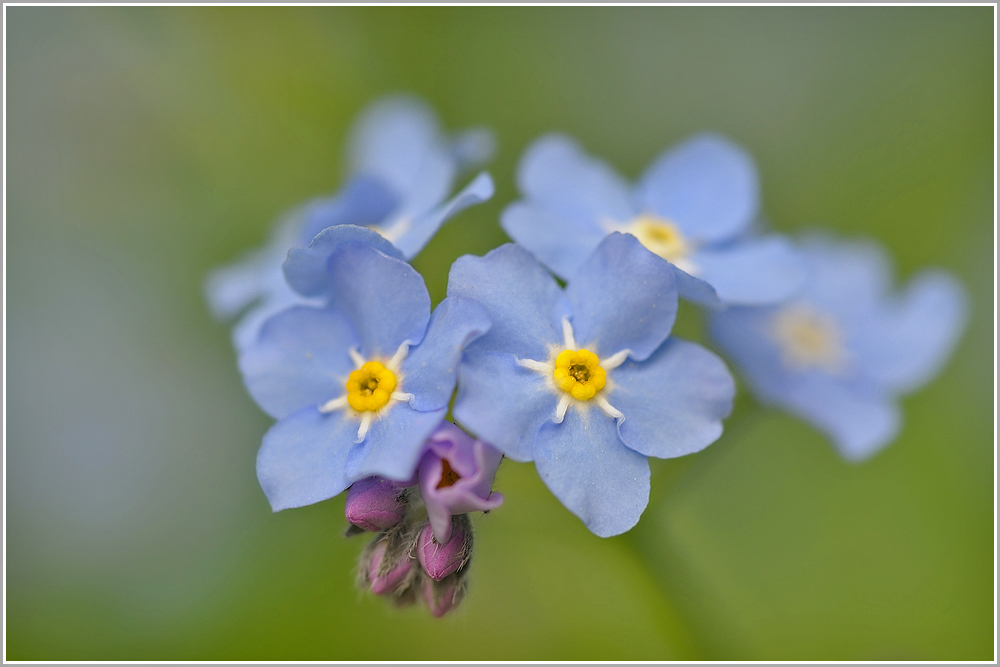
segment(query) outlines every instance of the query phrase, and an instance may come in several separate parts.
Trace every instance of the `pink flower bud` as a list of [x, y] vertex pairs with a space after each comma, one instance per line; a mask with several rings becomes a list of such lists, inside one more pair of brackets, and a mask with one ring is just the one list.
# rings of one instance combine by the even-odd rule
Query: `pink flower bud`
[[393, 593], [404, 581], [412, 568], [412, 559], [405, 554], [396, 562], [386, 562], [387, 539], [377, 543], [371, 552], [367, 570], [368, 580], [372, 591], [380, 596]]
[[424, 526], [417, 540], [416, 548], [418, 559], [424, 570], [432, 579], [439, 581], [464, 567], [471, 557], [472, 545], [472, 535], [471, 524], [465, 514], [455, 517], [454, 525], [450, 539], [444, 543], [440, 543], [435, 539], [433, 530], [429, 524]]
[[447, 543], [451, 536], [452, 516], [475, 511], [488, 511], [497, 507], [503, 502], [503, 495], [491, 491], [496, 472], [503, 455], [488, 444], [475, 440], [455, 425], [445, 420], [427, 441], [417, 474], [420, 489], [435, 536], [440, 543]]
[[385, 530], [399, 523], [404, 517], [408, 508], [407, 490], [404, 486], [379, 477], [368, 477], [354, 483], [348, 491], [345, 506], [345, 514], [349, 522], [363, 529], [375, 532]]
[[422, 588], [423, 597], [431, 614], [439, 618], [458, 605], [462, 598], [464, 587], [464, 580], [458, 575], [453, 575], [440, 582], [425, 579]]

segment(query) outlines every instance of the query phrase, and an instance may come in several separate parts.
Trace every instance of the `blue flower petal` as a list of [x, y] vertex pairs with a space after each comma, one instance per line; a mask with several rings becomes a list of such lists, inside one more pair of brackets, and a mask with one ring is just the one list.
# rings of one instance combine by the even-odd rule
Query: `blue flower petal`
[[677, 313], [677, 291], [674, 273], [668, 263], [648, 250], [633, 236], [616, 232], [606, 237], [568, 283], [565, 292], [573, 312], [572, 321], [577, 344], [581, 346], [594, 345], [599, 356], [604, 357], [628, 349], [633, 359], [644, 360], [660, 346], [670, 333]]
[[533, 442], [540, 426], [553, 418], [558, 400], [546, 379], [540, 374], [517, 365], [513, 354], [468, 351], [460, 367], [458, 389], [453, 411], [456, 421], [480, 439], [489, 443], [512, 459], [523, 462], [531, 460]]
[[649, 500], [650, 472], [647, 458], [623, 445], [618, 437], [614, 420], [595, 409], [585, 410], [571, 409], [561, 424], [547, 423], [540, 429], [534, 447], [534, 457], [539, 474], [553, 494], [597, 536], [608, 537], [625, 532], [637, 523]]
[[510, 353], [537, 360], [547, 360], [549, 355], [548, 345], [562, 341], [562, 318], [569, 315], [568, 306], [558, 285], [529, 252], [514, 244], [507, 244], [495, 249], [483, 257], [461, 256], [452, 266], [449, 277], [448, 295], [473, 300], [485, 307], [493, 323], [490, 331], [470, 345], [470, 349], [479, 349]]
[[[424, 101], [409, 95], [394, 95], [382, 99], [367, 108], [352, 128], [348, 141], [348, 164], [350, 173], [378, 177], [400, 197], [414, 190], [427, 166], [428, 156], [435, 165], [439, 162], [436, 156], [444, 151], [441, 128], [434, 112]], [[447, 175], [448, 183], [444, 188], [446, 194], [452, 175], [438, 174], [438, 180]]]
[[675, 265], [671, 264], [675, 277], [679, 296], [694, 303], [714, 309], [722, 308], [723, 304], [713, 286], [699, 278], [690, 275]]
[[770, 334], [773, 317], [778, 312], [777, 308], [730, 307], [712, 314], [709, 320], [709, 328], [712, 340], [736, 363], [743, 375], [755, 390], [775, 393], [782, 377], [789, 372], [781, 356], [780, 351]]
[[328, 262], [327, 293], [331, 307], [341, 309], [352, 323], [361, 343], [360, 353], [366, 358], [391, 357], [403, 342], [409, 341], [411, 345], [418, 345], [423, 338], [430, 316], [430, 299], [422, 277], [409, 264], [389, 256], [369, 245], [358, 242], [342, 243], [332, 254]]
[[552, 134], [537, 139], [525, 152], [518, 167], [517, 180], [520, 191], [527, 198], [554, 208], [570, 217], [598, 223], [604, 218], [621, 223], [630, 221], [635, 215], [631, 200], [631, 189], [628, 183], [607, 164], [586, 154], [574, 140], [564, 135]]
[[490, 199], [494, 193], [494, 184], [488, 173], [483, 172], [470, 182], [467, 186], [451, 199], [414, 220], [410, 228], [395, 240], [395, 244], [406, 258], [411, 258], [417, 255], [445, 221], [467, 208]]
[[914, 277], [903, 295], [887, 303], [881, 316], [857, 343], [858, 355], [862, 359], [866, 373], [893, 391], [908, 392], [924, 384], [937, 373], [952, 351], [964, 327], [968, 312], [967, 299], [960, 283], [950, 275], [938, 270], [927, 270]]
[[259, 481], [274, 511], [308, 505], [330, 498], [344, 491], [353, 482], [344, 473], [348, 456], [357, 434], [357, 421], [343, 417], [342, 411], [323, 415], [313, 406], [303, 408], [275, 424], [265, 435], [257, 459], [257, 472]]
[[[424, 443], [445, 417], [447, 407], [425, 413], [414, 410], [404, 403], [395, 403], [382, 415], [373, 422], [364, 440], [352, 446], [346, 465], [347, 476], [353, 481], [374, 475], [398, 481], [412, 478], [423, 450]], [[356, 440], [358, 422], [354, 420], [355, 428], [353, 436]]]
[[284, 311], [268, 320], [261, 329], [259, 339], [242, 352], [239, 362], [244, 381], [251, 395], [266, 412], [278, 420], [306, 406], [319, 406], [344, 394], [346, 378], [354, 368], [348, 352], [349, 348], [358, 346], [360, 342], [347, 318], [336, 310], [296, 306]]
[[266, 245], [256, 250], [246, 253], [236, 261], [212, 271], [207, 278], [204, 287], [205, 295], [214, 316], [220, 319], [228, 319], [234, 317], [253, 303], [276, 289], [286, 287], [280, 269], [288, 248], [295, 243], [300, 227], [300, 211], [291, 211], [276, 225]]
[[835, 315], [841, 325], [850, 330], [867, 328], [871, 319], [881, 311], [885, 296], [890, 293], [893, 277], [891, 261], [884, 249], [874, 242], [860, 239], [840, 240], [823, 233], [812, 233], [802, 239], [799, 246], [810, 270], [810, 276], [805, 289], [804, 298], [818, 307]]
[[691, 259], [699, 269], [698, 276], [712, 286], [723, 303], [738, 305], [760, 305], [782, 301], [801, 289], [807, 276], [806, 265], [799, 253], [785, 237], [772, 235], [738, 242], [722, 248], [707, 248], [695, 254]]
[[383, 227], [390, 228], [395, 218], [403, 218], [411, 220], [423, 215], [441, 203], [451, 190], [456, 176], [456, 164], [443, 145], [436, 147], [425, 155], [419, 172], [410, 189], [404, 194], [400, 205], [390, 218], [383, 222]]
[[379, 234], [367, 228], [349, 224], [343, 224], [324, 229], [312, 240], [308, 248], [293, 248], [288, 251], [283, 267], [284, 276], [290, 286], [300, 294], [314, 297], [327, 295], [330, 289], [328, 270], [329, 259], [343, 244], [354, 242], [358, 242], [370, 245], [386, 255], [398, 259], [404, 259], [401, 251]]
[[743, 377], [761, 401], [788, 410], [825, 432], [846, 459], [859, 462], [890, 443], [898, 431], [900, 420], [899, 410], [889, 396], [868, 378], [856, 374], [836, 375], [819, 369], [793, 370], [788, 368], [777, 346], [768, 335], [776, 308], [749, 308], [733, 307], [716, 314], [711, 321], [712, 338], [735, 362], [742, 372]]
[[722, 421], [731, 411], [735, 389], [734, 381], [724, 363], [714, 354], [697, 344], [672, 338], [643, 363], [628, 362], [610, 373], [610, 389], [607, 393], [609, 402], [626, 416], [618, 427], [622, 441], [630, 448], [644, 455], [665, 458], [681, 456], [701, 450], [718, 438], [722, 432]]
[[700, 242], [719, 241], [731, 238], [751, 224], [758, 210], [759, 187], [756, 169], [750, 155], [740, 147], [721, 137], [713, 135], [699, 135], [664, 153], [650, 166], [640, 181], [637, 196], [641, 207], [676, 223], [687, 236]]
[[586, 260], [606, 235], [607, 231], [578, 217], [569, 217], [541, 204], [521, 200], [510, 205], [501, 213], [501, 226], [514, 241], [528, 249], [547, 267], [564, 280], [568, 280]]
[[900, 410], [891, 397], [856, 383], [843, 382], [831, 376], [812, 373], [798, 378], [781, 397], [773, 402], [800, 416], [825, 432], [831, 439], [842, 456], [848, 461], [857, 462], [867, 459], [892, 442], [900, 429], [901, 421]]
[[289, 288], [282, 278], [266, 295], [260, 302], [245, 313], [233, 328], [232, 333], [232, 340], [234, 348], [240, 354], [258, 341], [261, 328], [267, 320], [285, 310], [294, 306], [309, 306], [320, 307], [324, 305], [322, 300], [306, 298]]
[[419, 411], [430, 411], [447, 407], [455, 387], [457, 371], [465, 347], [489, 329], [490, 319], [485, 309], [475, 302], [460, 298], [448, 297], [439, 304], [432, 315], [423, 342], [412, 350], [401, 366], [403, 378], [400, 390], [414, 395], [409, 404], [412, 408]]
[[304, 206], [299, 213], [301, 219], [299, 235], [296, 242], [289, 245], [301, 246], [306, 244], [324, 229], [333, 226], [346, 224], [364, 226], [374, 225], [384, 220], [400, 203], [399, 197], [391, 192], [385, 183], [376, 177], [361, 175], [353, 178], [346, 184], [341, 192], [333, 196], [315, 199]]
[[234, 317], [259, 298], [265, 290], [266, 276], [268, 269], [281, 262], [269, 246], [249, 253], [232, 263], [214, 270], [207, 277], [204, 287], [205, 296], [213, 315], [220, 319], [228, 319]]

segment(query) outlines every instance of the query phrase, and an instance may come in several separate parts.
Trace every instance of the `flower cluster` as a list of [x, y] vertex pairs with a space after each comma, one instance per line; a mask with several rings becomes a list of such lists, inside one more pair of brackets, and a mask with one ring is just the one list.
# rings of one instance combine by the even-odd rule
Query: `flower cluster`
[[757, 171], [747, 151], [717, 135], [697, 135], [658, 157], [635, 186], [561, 134], [542, 137], [526, 150], [516, 177], [523, 198], [504, 209], [500, 223], [514, 241], [480, 257], [462, 256], [450, 268], [447, 297], [434, 308], [421, 276], [409, 263], [445, 220], [493, 195], [491, 177], [483, 172], [451, 199], [446, 199], [460, 171], [489, 159], [493, 136], [484, 129], [447, 136], [423, 101], [392, 96], [363, 113], [349, 138], [349, 180], [339, 194], [309, 202], [281, 220], [268, 247], [210, 275], [206, 293], [219, 316], [243, 314], [233, 329], [240, 370], [252, 398], [277, 421], [264, 436], [257, 460], [259, 483], [275, 511], [317, 503], [346, 491], [347, 534], [375, 533], [360, 560], [358, 584], [400, 606], [422, 601], [435, 617], [454, 609], [465, 595], [474, 543], [473, 513], [495, 510], [504, 498], [492, 489], [501, 460], [532, 461], [551, 492], [597, 536], [621, 534], [637, 524], [650, 498], [650, 458], [673, 458], [697, 452], [719, 439], [736, 390], [726, 364], [706, 347], [672, 336], [680, 296], [709, 308], [711, 338], [736, 365], [760, 401], [785, 408], [827, 433], [846, 460], [860, 461], [890, 442], [900, 426], [895, 397], [928, 381], [941, 366], [961, 333], [965, 315], [964, 292], [954, 279], [938, 270], [919, 274], [902, 296], [890, 296], [888, 261], [876, 245], [811, 236], [796, 241], [762, 229]]
[[444, 420], [427, 440], [415, 477], [405, 482], [395, 482], [379, 477], [370, 477], [352, 484], [346, 499], [345, 514], [351, 525], [350, 533], [372, 531], [379, 533], [364, 552], [359, 571], [359, 584], [399, 605], [407, 605], [422, 597], [433, 616], [441, 616], [459, 603], [464, 595], [473, 545], [473, 529], [467, 513], [475, 511], [487, 512], [503, 503], [502, 495], [491, 490], [502, 455], [492, 447], [471, 437], [453, 424]]

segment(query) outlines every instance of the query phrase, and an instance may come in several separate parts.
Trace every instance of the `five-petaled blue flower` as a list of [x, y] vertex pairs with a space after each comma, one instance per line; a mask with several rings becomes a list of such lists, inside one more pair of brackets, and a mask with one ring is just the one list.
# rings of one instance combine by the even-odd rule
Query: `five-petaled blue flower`
[[549, 273], [525, 249], [509, 243], [482, 257], [460, 257], [450, 270], [449, 296], [475, 300], [486, 307], [494, 326], [467, 348], [460, 369], [460, 385], [452, 413], [463, 425], [516, 461], [535, 461], [539, 474], [554, 494], [598, 536], [620, 534], [635, 525], [648, 502], [650, 473], [647, 456], [674, 457], [698, 451], [718, 438], [733, 401], [734, 383], [722, 360], [697, 344], [668, 338], [677, 310], [677, 289], [673, 270], [631, 236], [615, 233], [603, 240], [563, 291]]
[[900, 411], [895, 397], [925, 384], [947, 359], [963, 328], [967, 310], [963, 287], [953, 278], [940, 270], [927, 270], [917, 275], [902, 295], [891, 295], [892, 271], [886, 254], [875, 243], [837, 241], [824, 235], [806, 237], [800, 245], [812, 273], [802, 292], [782, 305], [764, 308], [730, 308], [714, 315], [711, 325], [712, 338], [742, 371], [750, 388], [765, 402], [787, 409], [827, 433], [844, 459], [857, 462], [869, 457], [891, 442], [900, 428]]
[[647, 170], [634, 189], [607, 164], [587, 155], [574, 140], [562, 135], [546, 135], [528, 147], [518, 167], [518, 184], [524, 199], [505, 208], [501, 224], [510, 237], [534, 253], [547, 267], [563, 279], [570, 279], [606, 235], [615, 231], [633, 234], [650, 250], [676, 266], [679, 296], [708, 305], [732, 304], [759, 305], [781, 301], [799, 288], [805, 276], [803, 264], [786, 238], [778, 235], [756, 236], [749, 234], [758, 214], [759, 196], [757, 174], [752, 158], [742, 149], [719, 136], [699, 135], [661, 155]]
[[232, 332], [234, 344], [239, 351], [253, 343], [265, 319], [295, 304], [316, 304], [288, 288], [281, 269], [289, 248], [305, 246], [323, 229], [337, 225], [352, 224], [371, 228], [396, 245], [407, 260], [415, 256], [446, 220], [465, 208], [491, 198], [494, 186], [488, 174], [480, 174], [452, 199], [444, 202], [461, 170], [486, 161], [492, 152], [493, 138], [487, 130], [471, 130], [449, 138], [443, 132], [433, 111], [421, 100], [408, 96], [390, 96], [375, 103], [362, 114], [351, 131], [348, 148], [348, 172], [352, 177], [339, 194], [314, 200], [289, 213], [276, 227], [268, 245], [211, 274], [205, 286], [209, 304], [218, 317], [233, 317], [252, 304], [257, 304], [242, 317]]
[[410, 265], [393, 255], [399, 251], [374, 232], [351, 226], [343, 231], [357, 238], [340, 241], [322, 264], [309, 263], [305, 270], [294, 267], [301, 260], [289, 257], [289, 275], [306, 276], [314, 288], [322, 282], [325, 289], [313, 293], [328, 305], [322, 307], [294, 306], [266, 321], [257, 340], [241, 353], [240, 364], [248, 390], [265, 411], [279, 420], [266, 434], [256, 462], [260, 482], [274, 510], [307, 505], [337, 495], [356, 480], [375, 475], [398, 481], [413, 477], [424, 443], [445, 416], [454, 388], [458, 365], [464, 345], [489, 329], [489, 319], [483, 307], [462, 298], [446, 298], [431, 315], [429, 296], [422, 278]]

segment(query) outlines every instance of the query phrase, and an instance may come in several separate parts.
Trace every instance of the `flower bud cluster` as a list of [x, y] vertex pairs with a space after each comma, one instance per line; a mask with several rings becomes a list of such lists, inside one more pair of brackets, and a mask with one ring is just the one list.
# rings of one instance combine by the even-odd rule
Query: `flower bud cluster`
[[371, 476], [356, 483], [349, 489], [344, 512], [351, 525], [348, 535], [369, 531], [378, 533], [362, 554], [358, 572], [358, 585], [388, 599], [398, 606], [407, 606], [422, 600], [433, 616], [439, 617], [458, 606], [465, 595], [474, 539], [469, 511], [490, 511], [502, 503], [503, 495], [490, 491], [502, 455], [490, 446], [475, 440], [450, 423], [444, 422], [428, 440], [416, 476], [402, 483]]

